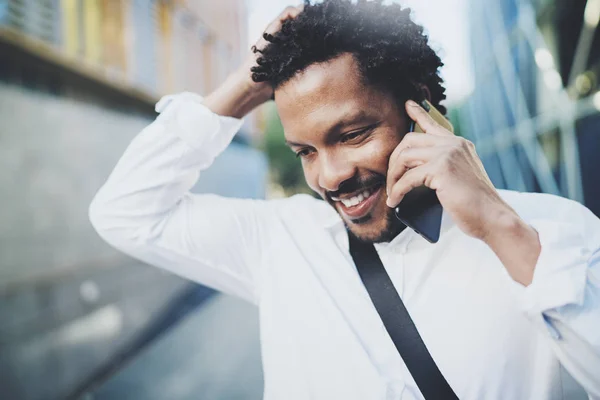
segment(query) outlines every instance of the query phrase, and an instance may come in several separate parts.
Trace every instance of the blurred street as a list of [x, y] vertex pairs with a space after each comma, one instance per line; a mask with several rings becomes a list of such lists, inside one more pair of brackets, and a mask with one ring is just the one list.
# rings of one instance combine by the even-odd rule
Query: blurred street
[[93, 399], [136, 399], [159, 400], [170, 398], [196, 400], [200, 392], [205, 399], [254, 400], [262, 399], [263, 384], [258, 343], [258, 317], [256, 308], [247, 303], [228, 296], [216, 295], [210, 299], [165, 337], [160, 339], [121, 371], [93, 393]]

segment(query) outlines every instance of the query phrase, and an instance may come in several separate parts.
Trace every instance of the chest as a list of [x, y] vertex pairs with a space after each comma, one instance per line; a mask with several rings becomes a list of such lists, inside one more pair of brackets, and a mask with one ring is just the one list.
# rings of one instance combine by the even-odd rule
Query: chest
[[[266, 266], [268, 270], [261, 289], [261, 330], [266, 379], [269, 375], [269, 364], [276, 363], [279, 369], [286, 368], [310, 382], [341, 381], [355, 393], [365, 387], [380, 388], [383, 398], [390, 393], [416, 389], [414, 382], [398, 354], [366, 292], [350, 257], [330, 235], [325, 234], [287, 247], [284, 252], [271, 252]], [[520, 309], [520, 289], [507, 275], [503, 268], [490, 251], [475, 242], [464, 242], [465, 238], [448, 236], [436, 250], [420, 243], [398, 249], [379, 249], [380, 257], [438, 367], [456, 391], [477, 396], [482, 387], [488, 392], [495, 386], [506, 394], [507, 387], [498, 383], [532, 378], [527, 374], [516, 376], [515, 372], [522, 369], [524, 359], [535, 364], [550, 353]], [[331, 384], [331, 390], [339, 390], [340, 386]]]

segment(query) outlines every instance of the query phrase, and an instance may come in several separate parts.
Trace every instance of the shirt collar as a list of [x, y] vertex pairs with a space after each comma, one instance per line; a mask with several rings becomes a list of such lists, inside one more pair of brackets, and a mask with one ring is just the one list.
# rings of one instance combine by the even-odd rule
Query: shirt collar
[[[343, 221], [337, 212], [330, 206], [330, 213], [322, 219], [324, 228], [332, 233], [336, 232], [340, 229], [346, 230]], [[407, 228], [398, 235], [390, 242], [381, 244], [385, 247], [393, 247], [402, 243], [407, 244], [416, 238], [426, 241], [411, 229]], [[445, 233], [456, 225], [448, 213], [444, 210], [442, 215], [442, 219], [440, 231], [440, 240]]]
[[332, 208], [332, 212], [324, 218], [323, 219], [323, 225], [325, 229], [332, 230], [337, 228], [344, 224], [343, 221], [337, 212]]

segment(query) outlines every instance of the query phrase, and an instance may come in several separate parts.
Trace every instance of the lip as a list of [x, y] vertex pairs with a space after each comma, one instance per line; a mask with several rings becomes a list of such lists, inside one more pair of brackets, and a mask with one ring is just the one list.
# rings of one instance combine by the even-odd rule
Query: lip
[[366, 215], [372, 209], [374, 204], [381, 194], [383, 187], [383, 185], [376, 190], [368, 198], [358, 205], [350, 207], [346, 207], [340, 200], [336, 202], [338, 207], [344, 215], [351, 219], [355, 219], [360, 218]]

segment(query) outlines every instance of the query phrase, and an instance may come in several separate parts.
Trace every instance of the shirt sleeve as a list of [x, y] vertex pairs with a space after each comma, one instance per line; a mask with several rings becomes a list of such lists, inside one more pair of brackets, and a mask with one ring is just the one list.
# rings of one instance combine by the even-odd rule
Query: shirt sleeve
[[543, 334], [548, 337], [561, 363], [588, 393], [591, 398], [600, 399], [600, 220], [588, 209], [576, 202], [560, 198], [557, 204], [553, 202], [555, 217], [551, 219], [537, 218], [528, 221], [538, 232], [541, 245], [541, 252], [534, 273], [533, 282], [524, 290], [525, 309], [529, 318], [542, 329]]
[[184, 93], [179, 95], [167, 96], [157, 103], [158, 118], [135, 137], [103, 186], [96, 195], [89, 208], [90, 221], [101, 237], [114, 247], [145, 262], [165, 269], [189, 279], [256, 303], [258, 294], [255, 268], [261, 263], [260, 250], [264, 248], [262, 229], [269, 215], [266, 211], [266, 201], [228, 198], [208, 194], [198, 195], [189, 191], [197, 180], [201, 171], [209, 167], [215, 158], [225, 149], [241, 126], [242, 120], [217, 115], [203, 105], [201, 97], [190, 93]]

